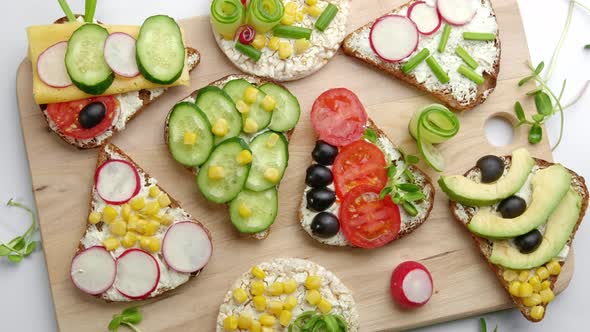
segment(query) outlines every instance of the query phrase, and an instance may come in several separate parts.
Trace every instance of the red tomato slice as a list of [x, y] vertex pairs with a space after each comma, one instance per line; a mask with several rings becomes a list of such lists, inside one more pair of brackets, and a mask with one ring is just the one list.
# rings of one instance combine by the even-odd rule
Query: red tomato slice
[[[111, 127], [115, 116], [115, 111], [118, 105], [116, 98], [112, 96], [91, 97], [91, 98], [62, 103], [48, 104], [46, 110], [49, 117], [64, 135], [78, 139], [88, 139], [93, 138], [101, 134]], [[105, 117], [99, 124], [92, 128], [86, 129], [81, 126], [78, 119], [79, 113], [84, 107], [93, 102], [102, 102], [106, 108], [106, 113]]]
[[368, 117], [366, 112], [362, 104], [356, 95], [350, 90], [343, 88], [336, 88], [324, 92], [317, 98], [313, 105], [311, 113], [311, 119], [312, 125], [320, 139], [332, 145], [339, 146], [344, 146], [360, 139], [364, 131]]
[[359, 140], [342, 148], [339, 152], [334, 162], [332, 170], [334, 177], [335, 190], [339, 198], [343, 199], [350, 190], [359, 185], [366, 184], [378, 187], [380, 191], [387, 183], [387, 166], [384, 153], [375, 145], [363, 140]]
[[391, 197], [387, 195], [382, 201], [379, 197], [381, 189], [379, 187], [367, 185], [356, 186], [352, 191], [350, 191], [342, 203], [339, 213], [340, 225], [345, 236], [350, 243], [355, 246], [365, 248], [375, 248], [380, 247], [394, 240], [397, 236], [400, 230], [401, 222], [400, 211], [398, 206], [392, 202]]

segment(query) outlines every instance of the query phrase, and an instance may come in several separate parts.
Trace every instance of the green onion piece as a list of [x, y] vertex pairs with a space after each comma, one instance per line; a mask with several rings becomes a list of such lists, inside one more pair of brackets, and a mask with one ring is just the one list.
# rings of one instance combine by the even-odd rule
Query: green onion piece
[[247, 22], [255, 28], [258, 33], [265, 33], [269, 31], [279, 23], [283, 16], [284, 12], [284, 6], [282, 0], [251, 0], [248, 5], [247, 12]]
[[324, 10], [317, 20], [315, 24], [315, 28], [323, 32], [329, 25], [336, 15], [338, 11], [338, 7], [331, 3], [324, 9]]
[[445, 84], [449, 81], [449, 77], [447, 74], [434, 57], [430, 56], [432, 57], [426, 58], [426, 62], [435, 75], [441, 83]]
[[430, 53], [429, 49], [425, 48], [418, 53], [405, 63], [403, 64], [401, 68], [403, 72], [407, 74], [413, 70], [421, 63], [430, 55]]
[[485, 41], [491, 41], [496, 39], [496, 35], [492, 33], [488, 33], [470, 32], [464, 32], [462, 37], [466, 40]]
[[458, 72], [472, 81], [478, 85], [479, 85], [483, 84], [485, 80], [484, 80], [483, 76], [480, 75], [470, 68], [466, 66], [463, 64], [461, 64], [458, 69]]
[[233, 39], [236, 31], [243, 23], [245, 18], [245, 10], [240, 0], [213, 0], [210, 9], [211, 13], [210, 18], [213, 27], [216, 32], [222, 35], [225, 39], [229, 40]]
[[455, 52], [467, 65], [473, 69], [476, 69], [478, 66], [478, 64], [463, 47], [459, 46], [458, 45], [455, 51]]
[[285, 25], [276, 25], [273, 30], [273, 34], [278, 37], [293, 39], [305, 39], [309, 40], [311, 37], [312, 29], [302, 27]]
[[94, 18], [95, 12], [96, 10], [97, 0], [86, 0], [85, 3], [85, 21], [89, 23], [92, 23]]
[[447, 24], [445, 24], [441, 37], [438, 48], [438, 52], [442, 54], [445, 50], [450, 34], [451, 30], [451, 26]]
[[66, 0], [58, 0], [58, 2], [63, 11], [70, 22], [72, 22], [76, 21], [76, 18], [71, 9], [67, 3]]
[[255, 61], [257, 61], [260, 59], [262, 52], [259, 50], [250, 45], [246, 45], [241, 43], [238, 41], [236, 41], [235, 48], [241, 53], [249, 57]]

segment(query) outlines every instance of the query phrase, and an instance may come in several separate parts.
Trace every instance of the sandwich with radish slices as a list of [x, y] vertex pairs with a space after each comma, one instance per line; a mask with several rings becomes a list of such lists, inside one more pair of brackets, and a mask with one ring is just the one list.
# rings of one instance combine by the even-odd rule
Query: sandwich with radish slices
[[469, 110], [484, 102], [495, 88], [499, 71], [501, 50], [497, 20], [490, 0], [413, 0], [355, 30], [344, 39], [343, 48], [345, 54], [355, 57], [431, 95], [450, 108], [460, 111]]

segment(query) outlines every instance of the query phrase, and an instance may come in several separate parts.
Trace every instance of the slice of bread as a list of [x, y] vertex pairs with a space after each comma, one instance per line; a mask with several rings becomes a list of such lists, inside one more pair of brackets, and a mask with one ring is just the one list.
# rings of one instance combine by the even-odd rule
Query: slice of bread
[[[503, 274], [507, 269], [499, 265], [491, 263], [489, 260], [492, 250], [492, 241], [478, 236], [468, 231], [467, 226], [471, 219], [477, 212], [479, 208], [465, 206], [459, 203], [450, 201], [450, 209], [454, 217], [460, 224], [464, 226], [473, 239], [477, 247], [493, 272], [497, 277], [501, 284], [508, 294], [509, 282], [503, 278]], [[568, 171], [572, 174], [571, 187], [582, 199], [582, 205], [578, 221], [566, 245], [571, 246], [578, 228], [584, 217], [588, 205], [589, 193], [583, 177], [568, 169]], [[523, 299], [510, 295], [513, 302], [527, 319], [533, 322], [537, 322], [541, 319], [533, 319], [530, 314], [530, 308], [524, 305]], [[481, 175], [479, 168], [475, 167], [463, 174], [475, 181], [480, 181]], [[555, 164], [547, 161], [535, 158], [536, 166], [534, 169], [543, 169]], [[559, 276], [552, 275], [549, 279], [551, 286], [552, 290]], [[501, 157], [508, 168], [511, 164], [511, 156]], [[559, 265], [564, 266], [566, 256], [562, 258]], [[545, 310], [548, 304], [543, 304]]]
[[[450, 78], [450, 82], [446, 84], [440, 84], [424, 62], [407, 75], [400, 69], [405, 60], [395, 63], [387, 62], [378, 57], [370, 46], [369, 35], [371, 28], [375, 21], [370, 22], [354, 31], [345, 38], [342, 47], [345, 54], [359, 59], [396, 78], [401, 80], [430, 95], [450, 108], [459, 111], [469, 110], [484, 102], [495, 88], [500, 68], [500, 61], [501, 47], [495, 14], [490, 0], [481, 0], [482, 5], [472, 22], [460, 27], [452, 27], [451, 34], [444, 53], [438, 53], [437, 48], [443, 28], [429, 36], [421, 35], [417, 52], [426, 47], [447, 72]], [[454, 53], [456, 46], [460, 44], [478, 61], [479, 66], [476, 70], [484, 76], [485, 82], [479, 86], [467, 79], [457, 72], [458, 66], [464, 62]], [[496, 26], [496, 40], [488, 42], [464, 41], [462, 37], [462, 31], [489, 32], [491, 31], [481, 31], [489, 26]], [[405, 16], [409, 6], [419, 0], [413, 0], [385, 14], [396, 14]], [[422, 70], [421, 75], [416, 74], [418, 70]]]
[[[401, 219], [401, 227], [397, 239], [401, 238], [411, 233], [427, 220], [434, 205], [434, 201], [435, 189], [429, 176], [417, 167], [412, 165], [408, 168], [415, 178], [415, 184], [419, 185], [426, 198], [421, 201], [415, 203], [418, 212], [418, 216], [410, 216], [404, 209], [400, 207]], [[351, 246], [341, 230], [334, 236], [330, 238], [323, 238], [313, 235], [311, 228], [311, 224], [314, 216], [319, 213], [308, 209], [306, 197], [307, 193], [311, 188], [307, 186], [303, 194], [298, 214], [300, 223], [304, 229], [311, 237], [324, 244], [335, 246]], [[400, 169], [404, 165], [403, 156], [399, 150], [379, 127], [369, 118], [367, 128], [373, 129], [377, 135], [377, 145], [384, 153], [386, 157]], [[332, 207], [326, 210], [333, 213], [338, 217], [338, 210], [341, 203], [337, 200]], [[329, 187], [334, 190], [332, 183]]]

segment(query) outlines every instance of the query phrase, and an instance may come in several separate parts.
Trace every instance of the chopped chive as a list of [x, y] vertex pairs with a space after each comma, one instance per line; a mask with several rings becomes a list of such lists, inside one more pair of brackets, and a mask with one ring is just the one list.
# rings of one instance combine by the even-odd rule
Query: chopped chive
[[478, 85], [479, 85], [483, 84], [485, 80], [484, 80], [483, 76], [480, 75], [470, 68], [463, 64], [461, 64], [458, 69], [458, 72]]
[[67, 0], [58, 0], [59, 3], [62, 10], [63, 11], [70, 22], [76, 21], [76, 18], [71, 9], [66, 1]]
[[403, 64], [401, 68], [403, 72], [407, 74], [413, 70], [421, 63], [430, 55], [430, 53], [429, 49], [425, 48], [424, 48], [404, 64]]
[[330, 3], [324, 10], [317, 20], [314, 27], [323, 32], [329, 25], [336, 15], [338, 11], [338, 7]]
[[449, 77], [448, 75], [436, 60], [436, 59], [432, 56], [428, 58], [427, 57], [426, 62], [435, 75], [441, 83], [445, 84], [449, 81]]
[[95, 12], [96, 10], [97, 0], [86, 0], [85, 3], [85, 21], [89, 23], [92, 23], [94, 18]]
[[438, 48], [438, 52], [442, 54], [445, 50], [450, 34], [451, 30], [451, 26], [447, 24], [445, 24], [441, 37]]
[[467, 32], [463, 32], [463, 37], [465, 40], [486, 41], [490, 41], [495, 40], [496, 36], [495, 34], [491, 33], [468, 32]]
[[259, 50], [250, 45], [246, 45], [241, 43], [238, 41], [236, 41], [235, 48], [241, 53], [249, 57], [255, 61], [257, 61], [260, 59], [261, 55], [262, 52]]
[[478, 66], [478, 64], [463, 47], [459, 46], [458, 45], [455, 51], [455, 52], [467, 65], [473, 69], [476, 69]]
[[273, 28], [273, 34], [278, 37], [293, 39], [305, 39], [309, 40], [311, 36], [312, 30], [308, 28], [301, 27], [295, 26], [282, 25], [278, 25]]

